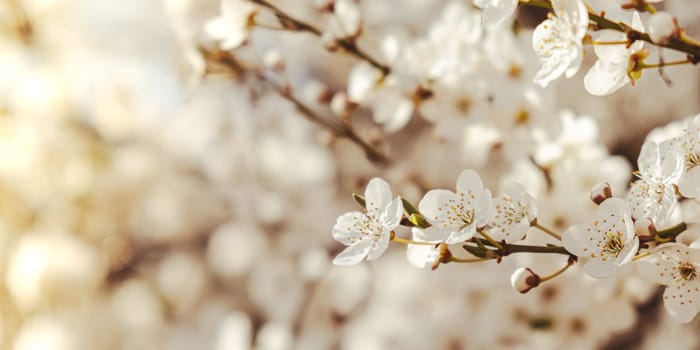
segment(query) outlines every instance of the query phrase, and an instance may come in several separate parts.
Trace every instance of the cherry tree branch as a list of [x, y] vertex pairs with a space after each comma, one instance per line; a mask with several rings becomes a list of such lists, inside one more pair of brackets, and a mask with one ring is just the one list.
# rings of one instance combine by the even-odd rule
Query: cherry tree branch
[[[252, 2], [271, 10], [285, 28], [289, 30], [307, 32], [319, 37], [323, 35], [322, 31], [315, 27], [303, 21], [291, 16], [276, 6], [265, 0], [251, 0]], [[379, 62], [357, 46], [357, 44], [354, 40], [344, 39], [337, 39], [336, 42], [344, 51], [353, 56], [368, 63], [381, 71], [384, 76], [388, 75], [391, 71], [390, 67]]]
[[322, 128], [330, 131], [335, 135], [342, 138], [346, 138], [361, 148], [364, 152], [369, 160], [381, 164], [385, 164], [391, 161], [385, 154], [378, 150], [357, 134], [354, 128], [346, 121], [325, 117], [319, 115], [295, 96], [292, 92], [291, 87], [278, 84], [267, 77], [263, 72], [248, 68], [236, 60], [232, 53], [224, 51], [207, 49], [200, 46], [200, 50], [206, 61], [212, 61], [223, 66], [234, 74], [239, 75], [250, 73], [260, 82], [269, 87], [281, 96], [294, 105], [297, 110], [303, 117]]
[[[656, 46], [670, 49], [681, 52], [686, 53], [690, 62], [695, 63], [700, 62], [700, 42], [687, 36], [681, 31], [681, 35], [677, 37], [672, 37], [663, 43], [655, 43], [648, 34], [639, 31], [622, 22], [618, 22], [605, 18], [603, 13], [595, 13], [589, 9], [589, 20], [595, 23], [599, 30], [607, 29], [625, 33], [630, 41], [641, 40]], [[521, 5], [552, 9], [552, 3], [548, 0], [520, 0]]]

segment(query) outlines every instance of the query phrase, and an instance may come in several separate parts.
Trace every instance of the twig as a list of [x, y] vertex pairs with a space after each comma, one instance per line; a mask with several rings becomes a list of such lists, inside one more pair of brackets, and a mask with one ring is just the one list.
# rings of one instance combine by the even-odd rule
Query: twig
[[[291, 30], [307, 32], [319, 37], [320, 37], [324, 34], [319, 29], [307, 23], [293, 17], [283, 11], [279, 8], [265, 0], [251, 0], [252, 2], [271, 10], [285, 28]], [[338, 45], [347, 53], [357, 58], [365, 61], [376, 68], [381, 71], [384, 76], [388, 75], [391, 71], [390, 67], [381, 63], [359, 48], [353, 40], [343, 39], [337, 39]]]

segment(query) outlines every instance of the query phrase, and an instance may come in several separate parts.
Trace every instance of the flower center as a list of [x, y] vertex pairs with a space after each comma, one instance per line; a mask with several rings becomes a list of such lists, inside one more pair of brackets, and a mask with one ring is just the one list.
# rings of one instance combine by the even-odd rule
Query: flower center
[[622, 238], [622, 231], [617, 231], [616, 233], [610, 232], [607, 232], [608, 239], [602, 249], [602, 255], [607, 255], [607, 257], [617, 257], [622, 251], [624, 247], [624, 241]]
[[698, 153], [687, 153], [685, 156], [685, 163], [686, 171], [689, 171], [700, 164], [700, 154]]
[[696, 268], [692, 263], [687, 261], [683, 261], [678, 264], [677, 268], [681, 278], [687, 281], [690, 281], [695, 279], [698, 275]]

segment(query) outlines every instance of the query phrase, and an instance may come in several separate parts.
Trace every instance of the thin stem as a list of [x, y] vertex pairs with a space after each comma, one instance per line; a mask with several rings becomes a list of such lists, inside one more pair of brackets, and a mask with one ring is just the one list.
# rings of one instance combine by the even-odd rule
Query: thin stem
[[261, 23], [259, 22], [255, 22], [254, 25], [256, 27], [261, 28], [278, 31], [285, 31], [286, 29], [282, 27], [275, 26], [268, 24]]
[[573, 260], [569, 260], [565, 266], [564, 267], [549, 275], [544, 277], [540, 277], [540, 283], [550, 280], [558, 276], [564, 272], [571, 266], [573, 265]]
[[593, 41], [592, 40], [591, 45], [626, 45], [627, 43], [627, 41], [613, 41], [607, 42], [597, 41]]
[[481, 230], [477, 232], [482, 235], [489, 243], [499, 250], [503, 250], [504, 249], [503, 245], [502, 245], [496, 241], [485, 232], [486, 231]]
[[529, 253], [552, 254], [558, 254], [567, 255], [571, 256], [572, 254], [563, 247], [555, 245], [539, 246], [524, 245], [512, 244], [506, 244], [503, 250], [502, 256], [508, 255], [514, 253]]
[[405, 239], [394, 236], [391, 240], [398, 243], [408, 245], [410, 244], [415, 245], [425, 245], [434, 246], [437, 244], [435, 243], [420, 241]]
[[651, 14], [652, 14], [656, 13], [656, 9], [651, 4], [647, 3], [645, 3], [645, 10]]
[[700, 46], [700, 41], [691, 37], [688, 36], [684, 33], [682, 33], [681, 37], [680, 35], [680, 40], [690, 45], [696, 46]]
[[[319, 37], [320, 37], [324, 34], [319, 29], [309, 24], [291, 16], [266, 0], [250, 0], [253, 2], [269, 9], [275, 14], [283, 25], [289, 29], [307, 32]], [[359, 48], [353, 40], [345, 39], [337, 39], [337, 43], [346, 52], [355, 57], [365, 61], [381, 71], [384, 76], [388, 75], [391, 71], [390, 67], [381, 63]]]
[[487, 261], [493, 259], [487, 258], [459, 258], [452, 256], [450, 256], [448, 260], [449, 262], [464, 263], [473, 263]]
[[654, 64], [642, 64], [641, 67], [642, 69], [646, 69], [663, 67], [670, 66], [687, 64], [691, 63], [691, 61], [687, 59], [685, 60], [676, 61], [668, 62], [661, 62]]
[[[274, 82], [270, 79], [262, 72], [256, 72], [253, 76], [270, 87], [281, 96], [293, 104], [303, 117], [315, 124], [330, 131], [338, 137], [345, 138], [362, 148], [368, 159], [377, 163], [386, 164], [390, 162], [390, 159], [359, 136], [351, 125], [345, 122], [331, 118], [326, 118], [319, 115], [293, 95], [290, 86], [282, 86]], [[225, 66], [233, 72], [238, 74], [249, 73], [255, 70], [244, 66], [239, 62], [235, 58], [230, 52], [218, 51], [212, 51], [205, 48], [199, 48], [205, 57]]]
[[561, 235], [560, 235], [552, 230], [543, 226], [536, 222], [532, 225], [532, 226], [544, 232], [558, 240], [561, 240]]

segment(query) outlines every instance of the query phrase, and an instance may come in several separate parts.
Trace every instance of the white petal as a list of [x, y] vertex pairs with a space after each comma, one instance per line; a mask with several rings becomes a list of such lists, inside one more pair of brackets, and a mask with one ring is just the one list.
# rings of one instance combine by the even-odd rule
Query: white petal
[[449, 231], [435, 226], [432, 226], [425, 229], [418, 230], [414, 228], [414, 236], [418, 238], [418, 240], [422, 241], [435, 242], [442, 242], [446, 240], [449, 235]]
[[623, 200], [619, 198], [610, 198], [606, 200], [599, 206], [597, 211], [600, 217], [607, 216], [608, 213], [613, 213], [625, 216], [630, 216], [630, 209], [628, 204]]
[[484, 26], [493, 26], [498, 24], [513, 14], [517, 8], [518, 0], [491, 0], [489, 4], [484, 7], [482, 11], [482, 22]]
[[360, 31], [361, 25], [361, 18], [360, 11], [355, 1], [349, 0], [336, 0], [334, 7], [335, 17], [334, 19], [338, 24], [340, 31], [336, 37], [341, 38], [350, 37], [355, 35]]
[[397, 197], [392, 201], [384, 208], [380, 218], [382, 224], [387, 230], [392, 230], [398, 226], [403, 216], [403, 204], [399, 197]]
[[[618, 69], [617, 67], [610, 65], [599, 59], [584, 77], [584, 85], [587, 91], [593, 95], [600, 96], [611, 94], [619, 89], [629, 82], [629, 79], [624, 69]], [[606, 46], [604, 45], [596, 45], [599, 46]]]
[[700, 197], [700, 167], [694, 167], [689, 171], [682, 176], [680, 180], [679, 186], [679, 190], [682, 195], [689, 198], [696, 198]]
[[368, 212], [373, 213], [382, 213], [386, 207], [390, 204], [392, 197], [390, 186], [385, 180], [375, 177], [370, 180], [365, 191], [365, 201]]
[[354, 265], [364, 260], [367, 255], [372, 244], [372, 240], [368, 239], [364, 239], [348, 247], [337, 256], [333, 261], [333, 265], [345, 266]]
[[[483, 188], [483, 183], [480, 177], [476, 171], [468, 169], [461, 172], [458, 178], [456, 188], [458, 193], [472, 194], [476, 196], [482, 192]], [[477, 198], [473, 198], [473, 200]]]
[[588, 245], [582, 244], [587, 241], [590, 236], [587, 230], [590, 227], [583, 225], [575, 225], [570, 227], [563, 233], [562, 238], [562, 243], [565, 249], [571, 253], [579, 257], [586, 257], [593, 253], [594, 253]]
[[374, 242], [369, 250], [367, 257], [367, 260], [373, 260], [377, 258], [386, 251], [389, 245], [390, 239], [390, 232], [385, 230], [378, 240]]
[[592, 277], [597, 278], [606, 278], [610, 276], [617, 270], [617, 266], [613, 265], [613, 260], [609, 259], [604, 261], [598, 258], [592, 258], [587, 261], [583, 268], [584, 273], [585, 273]]
[[478, 198], [475, 204], [475, 221], [478, 227], [483, 227], [489, 223], [493, 215], [493, 199], [490, 191], [485, 189]]
[[615, 260], [614, 264], [617, 266], [621, 266], [627, 263], [631, 262], [635, 255], [637, 254], [639, 246], [639, 240], [636, 236], [629, 240], [625, 240], [625, 244], [623, 249]]
[[673, 284], [674, 280], [670, 271], [676, 268], [675, 263], [661, 259], [655, 253], [655, 255], [641, 259], [640, 261], [636, 262], [637, 268], [642, 277], [651, 282], [666, 285]]
[[472, 223], [472, 224], [454, 231], [450, 233], [449, 237], [445, 241], [445, 243], [450, 244], [454, 244], [461, 243], [473, 237], [476, 233], [476, 223]]
[[700, 300], [700, 294], [695, 290], [696, 285], [682, 280], [675, 283], [668, 285], [663, 295], [664, 301], [664, 305], [668, 312], [676, 318], [680, 323], [687, 323], [693, 320], [698, 311], [697, 304]]
[[332, 235], [335, 240], [347, 245], [351, 244], [365, 236], [360, 231], [363, 221], [366, 220], [365, 214], [358, 212], [350, 212], [340, 216], [332, 230]]
[[[629, 60], [630, 52], [623, 43], [619, 45], [594, 45], [594, 51], [597, 57], [607, 63], [625, 63]], [[603, 42], [615, 42], [624, 41], [627, 39], [625, 34], [616, 31], [608, 30], [604, 30], [596, 39], [596, 41]]]
[[657, 169], [660, 170], [660, 158], [658, 145], [652, 141], [647, 141], [642, 145], [638, 159], [638, 165], [639, 169], [642, 174], [652, 174], [657, 172]]
[[458, 202], [459, 200], [458, 196], [454, 193], [450, 191], [441, 189], [432, 190], [425, 194], [425, 195], [418, 204], [418, 208], [420, 212], [427, 220], [427, 221], [433, 225], [441, 225], [449, 221], [448, 214], [444, 208], [449, 205], [450, 201], [453, 200]]

